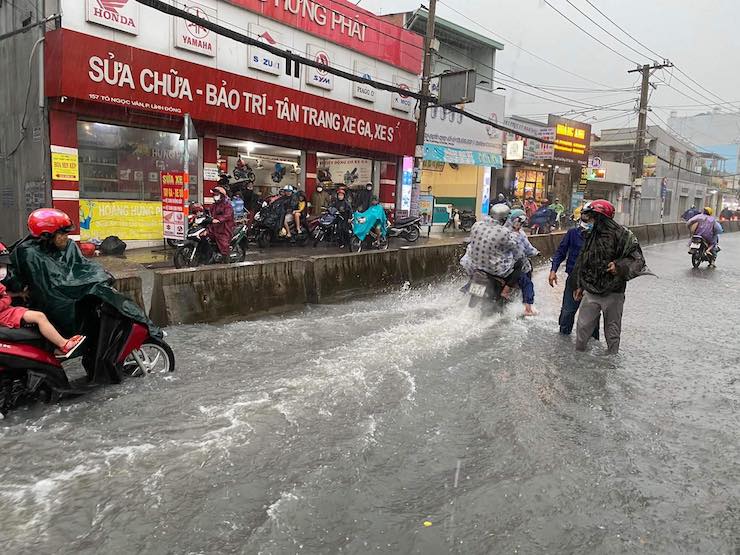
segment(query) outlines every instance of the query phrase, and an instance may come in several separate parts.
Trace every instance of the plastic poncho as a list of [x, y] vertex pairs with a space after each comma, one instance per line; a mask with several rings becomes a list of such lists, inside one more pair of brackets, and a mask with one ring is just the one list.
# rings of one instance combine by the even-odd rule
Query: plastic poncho
[[78, 247], [73, 241], [69, 241], [65, 250], [47, 249], [36, 240], [28, 238], [16, 245], [11, 254], [9, 288], [19, 291], [28, 285], [30, 292], [30, 308], [44, 312], [63, 335], [70, 336], [80, 331], [81, 321], [84, 312], [80, 302], [89, 297], [94, 297], [110, 305], [122, 315], [130, 319], [148, 326], [152, 337], [162, 338], [163, 334], [148, 318], [142, 309], [133, 301], [109, 285], [112, 279], [100, 265], [91, 262], [83, 257]]
[[372, 229], [377, 225], [380, 224], [381, 233], [384, 238], [387, 233], [387, 218], [384, 210], [382, 206], [378, 204], [370, 207], [366, 212], [355, 212], [354, 216], [353, 229], [354, 233], [360, 240], [364, 240]]
[[[626, 289], [626, 282], [642, 275], [652, 275], [646, 266], [644, 257], [638, 241], [634, 234], [628, 229], [608, 218], [598, 217], [593, 229], [585, 240], [584, 246], [577, 260], [574, 272], [577, 288], [583, 289], [595, 295], [606, 295], [610, 293], [623, 293]], [[610, 262], [615, 262], [617, 269], [616, 276], [607, 272], [607, 268]]]

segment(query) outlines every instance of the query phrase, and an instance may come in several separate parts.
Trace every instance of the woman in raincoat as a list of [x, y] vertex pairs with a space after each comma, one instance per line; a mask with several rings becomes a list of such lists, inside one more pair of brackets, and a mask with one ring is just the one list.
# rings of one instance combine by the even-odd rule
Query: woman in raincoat
[[218, 186], [211, 191], [215, 203], [210, 207], [210, 214], [213, 219], [208, 230], [210, 235], [216, 244], [221, 255], [228, 257], [234, 228], [234, 211], [231, 203], [223, 187]]

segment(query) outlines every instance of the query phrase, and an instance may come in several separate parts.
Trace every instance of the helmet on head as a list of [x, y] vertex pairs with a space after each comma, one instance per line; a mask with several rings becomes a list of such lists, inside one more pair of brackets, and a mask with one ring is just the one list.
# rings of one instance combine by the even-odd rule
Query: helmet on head
[[592, 213], [596, 213], [601, 214], [610, 219], [613, 219], [615, 212], [615, 208], [613, 204], [605, 200], [601, 199], [589, 202], [584, 206], [582, 210], [582, 214]]
[[225, 197], [227, 194], [225, 188], [221, 187], [222, 186], [218, 186], [210, 190], [211, 194], [219, 194]]
[[28, 227], [30, 232], [33, 237], [50, 237], [57, 233], [68, 233], [74, 230], [75, 227], [70, 217], [65, 213], [59, 210], [51, 208], [44, 208], [33, 211], [28, 218]]
[[709, 215], [707, 216], [712, 216], [714, 212], [712, 208], [710, 207], [705, 207], [704, 210], [704, 214]]
[[516, 220], [520, 220], [523, 224], [526, 220], [526, 214], [524, 210], [520, 209], [513, 209], [515, 210], [511, 210], [509, 218], [510, 218], [513, 223]]
[[492, 218], [502, 223], [508, 218], [511, 211], [507, 205], [503, 204], [497, 204], [492, 207], [490, 214]]
[[293, 187], [291, 185], [287, 185], [281, 189], [281, 192], [288, 192], [292, 193], [295, 191]]
[[341, 194], [346, 195], [346, 190], [343, 188], [341, 187], [337, 189], [336, 193], [337, 195]]

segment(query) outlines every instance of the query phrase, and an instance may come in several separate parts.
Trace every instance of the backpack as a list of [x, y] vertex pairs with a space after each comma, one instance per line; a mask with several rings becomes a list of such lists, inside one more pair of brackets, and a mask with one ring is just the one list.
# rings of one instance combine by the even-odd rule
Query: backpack
[[128, 245], [117, 236], [110, 236], [105, 238], [99, 247], [99, 251], [104, 255], [123, 255]]

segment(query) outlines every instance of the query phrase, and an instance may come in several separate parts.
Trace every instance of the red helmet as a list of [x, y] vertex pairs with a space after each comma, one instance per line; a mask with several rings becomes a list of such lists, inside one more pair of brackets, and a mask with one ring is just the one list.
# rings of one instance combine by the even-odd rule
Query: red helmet
[[29, 215], [28, 222], [28, 227], [30, 232], [33, 237], [51, 236], [58, 232], [68, 233], [74, 230], [75, 227], [70, 217], [65, 213], [59, 210], [51, 208], [36, 209]]
[[608, 218], [613, 219], [615, 212], [615, 208], [613, 204], [608, 201], [604, 200], [595, 200], [587, 203], [582, 209], [582, 213], [587, 213], [592, 212], [601, 214]]

